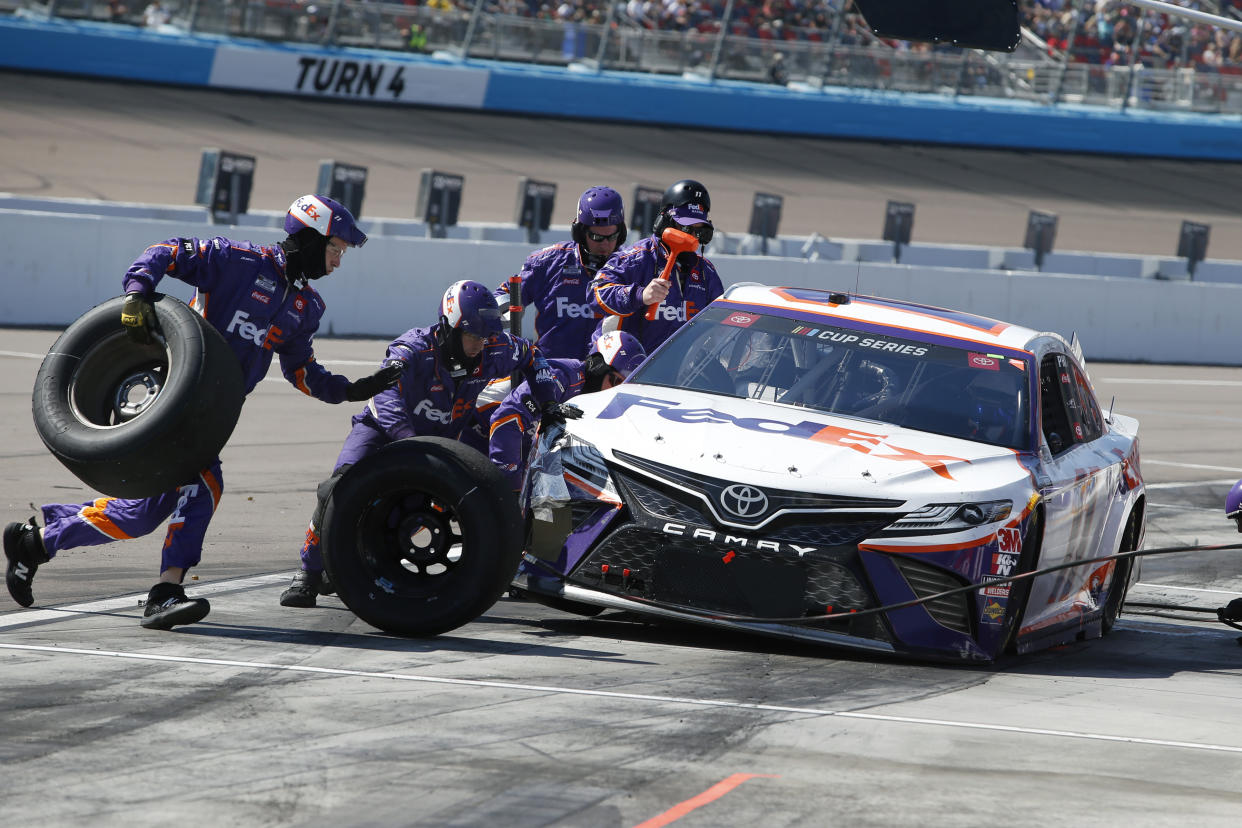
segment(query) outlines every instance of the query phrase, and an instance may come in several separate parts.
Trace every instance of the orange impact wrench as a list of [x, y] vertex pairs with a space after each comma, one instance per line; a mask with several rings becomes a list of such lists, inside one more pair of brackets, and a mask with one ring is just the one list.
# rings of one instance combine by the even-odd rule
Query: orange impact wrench
[[[661, 273], [658, 278], [668, 282], [673, 267], [679, 254], [696, 250], [700, 244], [697, 237], [684, 231], [669, 226], [661, 234], [661, 240], [669, 250], [669, 255]], [[660, 302], [649, 305], [646, 315], [647, 320], [654, 320]]]

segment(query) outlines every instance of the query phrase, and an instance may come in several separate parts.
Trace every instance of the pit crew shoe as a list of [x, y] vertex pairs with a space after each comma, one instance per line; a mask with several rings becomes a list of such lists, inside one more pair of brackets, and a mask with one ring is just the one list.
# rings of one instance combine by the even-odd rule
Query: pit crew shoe
[[143, 617], [140, 621], [142, 628], [168, 630], [177, 625], [191, 624], [202, 620], [210, 612], [210, 604], [206, 598], [189, 599], [180, 584], [161, 582], [154, 585], [149, 592]]
[[[280, 605], [285, 607], [304, 608], [312, 608], [316, 606], [316, 596], [322, 594], [332, 594], [324, 589], [326, 578], [322, 572], [313, 572], [299, 569], [294, 575], [290, 586], [283, 592], [280, 598]], [[332, 590], [330, 582], [326, 588]]]
[[49, 557], [46, 553], [35, 517], [32, 516], [27, 523], [12, 522], [7, 525], [3, 532], [3, 546], [7, 561], [6, 572], [6, 585], [13, 599], [22, 607], [30, 607], [34, 602], [32, 587], [33, 579], [39, 565], [48, 561]]

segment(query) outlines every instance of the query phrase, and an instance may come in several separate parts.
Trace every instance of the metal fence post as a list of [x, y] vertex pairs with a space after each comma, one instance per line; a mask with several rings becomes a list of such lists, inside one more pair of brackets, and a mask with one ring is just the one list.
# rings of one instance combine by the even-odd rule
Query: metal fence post
[[1144, 25], [1144, 20], [1141, 13], [1135, 23], [1135, 30], [1131, 45], [1130, 65], [1125, 90], [1122, 98], [1120, 111], [1124, 113], [1127, 109], [1130, 96], [1133, 90], [1137, 67], [1139, 65], [1138, 56], [1141, 45], [1141, 37]]
[[829, 37], [824, 70], [821, 80], [821, 87], [829, 82], [836, 50], [840, 42], [842, 24], [845, 14], [845, 4], [839, 8], [833, 20], [833, 26]]
[[462, 51], [461, 55], [463, 59], [468, 57], [470, 46], [475, 34], [482, 8], [484, 0], [476, 0], [467, 27], [462, 46]]
[[727, 0], [727, 1], [721, 24], [721, 30], [714, 49], [710, 66], [709, 65], [708, 79], [715, 79], [725, 40], [729, 30], [729, 25], [731, 18], [734, 5], [734, 0]]
[[601, 71], [604, 67], [608, 41], [612, 27], [616, 17], [616, 9], [619, 4], [619, 0], [609, 4], [608, 11], [603, 26], [600, 39], [600, 43], [596, 58], [596, 68]]
[[330, 44], [334, 43], [338, 19], [343, 0], [334, 0], [327, 26], [325, 30], [322, 42], [326, 44]]
[[1059, 102], [1070, 63], [1073, 62], [1073, 50], [1080, 29], [1085, 0], [1075, 7], [1071, 0], [1071, 7], [1074, 12], [1074, 22], [1066, 46], [1064, 60], [1049, 101], [1050, 105], [1055, 105]]

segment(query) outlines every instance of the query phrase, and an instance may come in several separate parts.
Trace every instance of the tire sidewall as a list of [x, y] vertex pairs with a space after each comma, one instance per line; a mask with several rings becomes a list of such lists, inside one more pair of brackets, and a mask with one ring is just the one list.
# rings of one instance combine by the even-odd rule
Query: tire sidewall
[[[481, 453], [458, 442], [436, 438], [412, 438], [394, 443], [355, 463], [335, 485], [325, 511], [321, 540], [325, 567], [341, 600], [362, 620], [382, 630], [402, 635], [427, 636], [445, 632], [473, 620], [491, 607], [505, 591], [516, 570], [521, 551], [521, 525], [516, 499], [497, 469]], [[370, 542], [361, 536], [359, 526], [376, 500], [396, 492], [425, 493], [451, 505], [459, 523], [463, 546], [461, 558], [450, 572], [440, 575], [380, 580], [387, 566], [390, 570], [396, 554], [391, 548], [359, 549], [360, 544]]]

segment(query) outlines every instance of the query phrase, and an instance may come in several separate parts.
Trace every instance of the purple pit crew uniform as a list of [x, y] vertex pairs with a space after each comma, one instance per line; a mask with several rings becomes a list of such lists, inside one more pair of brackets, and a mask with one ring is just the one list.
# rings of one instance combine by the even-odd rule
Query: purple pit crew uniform
[[442, 359], [440, 347], [436, 343], [436, 326], [411, 329], [390, 344], [385, 360], [399, 360], [405, 364], [398, 385], [374, 396], [352, 420], [353, 426], [339, 454], [332, 475], [319, 489], [319, 502], [301, 551], [302, 570], [315, 573], [323, 572], [320, 548], [321, 514], [332, 486], [346, 468], [390, 442], [414, 436], [436, 436], [459, 440], [470, 433], [476, 398], [488, 382], [520, 371], [528, 380], [522, 386], [533, 388], [538, 403], [558, 400], [557, 380], [537, 347], [525, 340], [500, 333], [488, 340], [473, 371], [456, 381]]
[[[525, 471], [525, 460], [531, 448], [534, 429], [540, 420], [538, 403], [532, 399], [533, 395], [528, 382], [524, 382], [506, 396], [494, 409], [490, 424], [489, 457], [505, 476], [515, 491], [520, 489]], [[548, 365], [558, 380], [556, 401], [563, 403], [582, 393], [586, 380], [585, 361], [573, 359], [548, 359]]]
[[[141, 291], [149, 295], [164, 276], [171, 276], [198, 288], [190, 306], [221, 332], [240, 361], [248, 394], [267, 373], [274, 354], [279, 354], [282, 372], [288, 381], [304, 393], [330, 403], [343, 402], [349, 379], [329, 372], [315, 361], [312, 341], [326, 306], [317, 292], [308, 286], [298, 289], [285, 277], [286, 255], [278, 245], [257, 245], [219, 237], [208, 240], [178, 238], [150, 246], [130, 268], [124, 280], [125, 292]], [[45, 524], [43, 542], [49, 558], [61, 550], [143, 536], [170, 519], [162, 551], [161, 572], [171, 567], [190, 568], [199, 562], [206, 531], [224, 488], [219, 457], [196, 478], [164, 494], [142, 499], [99, 498], [81, 505], [51, 504], [42, 507]]]
[[[582, 359], [589, 350], [591, 338], [600, 317], [591, 305], [589, 289], [593, 273], [583, 262], [579, 243], [567, 241], [547, 247], [532, 254], [525, 262], [519, 276], [521, 280], [520, 300], [525, 310], [534, 309], [534, 338], [545, 358]], [[495, 291], [498, 303], [507, 304], [510, 300], [508, 282]]]
[[646, 320], [647, 306], [642, 303], [643, 288], [660, 274], [667, 259], [667, 251], [655, 236], [649, 236], [627, 249], [615, 253], [596, 275], [591, 285], [592, 305], [604, 316], [595, 334], [609, 330], [620, 330], [633, 335], [649, 355], [677, 329], [723, 293], [723, 286], [715, 268], [707, 259], [697, 254], [683, 254], [693, 261], [688, 267], [681, 258], [670, 275], [670, 288], [666, 299], [661, 303], [653, 320]]

